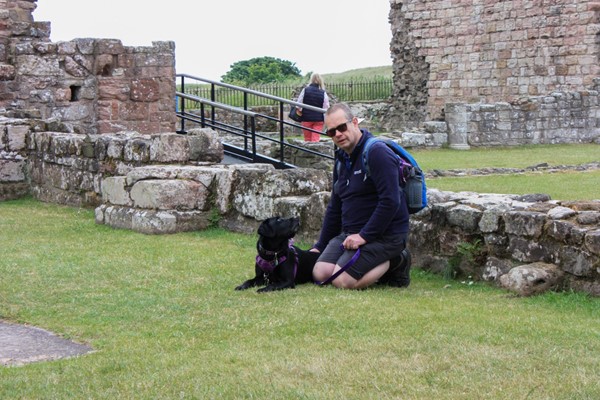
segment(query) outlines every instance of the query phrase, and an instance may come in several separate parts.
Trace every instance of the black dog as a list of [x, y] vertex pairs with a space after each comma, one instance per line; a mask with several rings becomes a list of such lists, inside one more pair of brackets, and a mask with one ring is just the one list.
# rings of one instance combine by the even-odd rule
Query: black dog
[[258, 229], [259, 238], [257, 242], [257, 254], [255, 268], [255, 277], [246, 281], [234, 289], [243, 290], [257, 286], [265, 286], [257, 292], [266, 292], [290, 288], [294, 288], [296, 284], [312, 282], [312, 271], [320, 253], [303, 250], [292, 244], [292, 239], [299, 229], [299, 218], [291, 218], [271, 217], [262, 222]]

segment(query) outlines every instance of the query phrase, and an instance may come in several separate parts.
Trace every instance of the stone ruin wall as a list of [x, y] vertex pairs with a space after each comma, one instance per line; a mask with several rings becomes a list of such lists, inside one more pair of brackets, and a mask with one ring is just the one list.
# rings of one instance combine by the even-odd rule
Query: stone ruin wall
[[[21, 182], [35, 197], [49, 202], [79, 206], [95, 206], [95, 222], [120, 229], [127, 229], [148, 234], [163, 234], [202, 229], [217, 225], [234, 232], [255, 233], [260, 221], [274, 215], [301, 217], [301, 230], [296, 238], [312, 244], [318, 236], [331, 189], [330, 172], [314, 169], [276, 170], [269, 164], [222, 165], [223, 149], [215, 132], [209, 129], [196, 129], [185, 135], [174, 134], [144, 135], [133, 133], [90, 135], [57, 132], [35, 131], [36, 124], [21, 122], [8, 130], [0, 144], [19, 150], [11, 168], [0, 168], [0, 193], [6, 177], [14, 173], [13, 184]], [[511, 195], [444, 192], [428, 189], [429, 207], [411, 217], [411, 236], [409, 245], [416, 266], [433, 272], [473, 280], [486, 280], [524, 295], [534, 294], [547, 289], [570, 289], [600, 296], [600, 201], [569, 201], [551, 200], [543, 195]]]
[[[392, 29], [391, 50], [394, 68], [394, 91], [392, 97], [391, 124], [408, 127], [420, 126], [426, 120], [446, 120], [446, 104], [463, 103], [494, 107], [497, 102], [508, 103], [519, 112], [524, 104], [558, 93], [566, 99], [590, 95], [596, 97], [596, 103], [591, 105], [591, 115], [582, 115], [591, 119], [589, 128], [595, 131], [595, 137], [600, 136], [600, 112], [597, 105], [598, 78], [600, 74], [600, 2], [575, 0], [515, 0], [499, 1], [481, 0], [469, 1], [449, 0], [439, 1], [391, 0], [390, 22]], [[517, 117], [502, 122], [514, 123], [513, 130], [519, 130], [518, 123], [528, 123]], [[567, 108], [557, 110], [560, 115], [568, 114], [572, 108], [569, 103]], [[569, 142], [575, 142], [574, 133], [566, 131]], [[525, 111], [545, 111], [525, 107]], [[537, 131], [543, 132], [543, 127], [536, 126]], [[543, 139], [544, 134], [536, 134]]]
[[129, 47], [114, 39], [77, 39], [66, 42], [53, 43], [49, 40], [51, 29], [50, 22], [34, 22], [32, 14], [36, 7], [37, 0], [0, 0], [0, 111], [9, 116], [20, 116], [60, 121], [75, 133], [102, 134], [129, 130], [145, 133], [174, 132], [176, 121], [174, 110], [175, 84], [175, 46], [173, 42], [155, 42], [150, 47]]

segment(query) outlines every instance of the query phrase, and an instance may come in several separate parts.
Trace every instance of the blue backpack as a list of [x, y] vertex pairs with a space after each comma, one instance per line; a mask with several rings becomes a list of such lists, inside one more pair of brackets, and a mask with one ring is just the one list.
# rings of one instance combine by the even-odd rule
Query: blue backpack
[[392, 140], [386, 139], [379, 139], [370, 137], [365, 143], [362, 155], [362, 163], [365, 169], [366, 176], [369, 176], [370, 172], [368, 164], [368, 153], [371, 145], [377, 141], [383, 142], [398, 156], [400, 168], [399, 174], [400, 180], [400, 186], [406, 197], [409, 214], [413, 214], [418, 212], [427, 206], [427, 192], [425, 179], [425, 175], [414, 158], [401, 146]]

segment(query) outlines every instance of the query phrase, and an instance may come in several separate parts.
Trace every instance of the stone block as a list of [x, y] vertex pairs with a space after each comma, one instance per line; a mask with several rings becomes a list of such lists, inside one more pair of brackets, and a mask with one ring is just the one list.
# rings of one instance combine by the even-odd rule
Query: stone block
[[564, 246], [560, 253], [560, 265], [563, 270], [572, 274], [578, 277], [586, 277], [588, 278], [593, 276], [597, 273], [596, 268], [600, 267], [598, 256], [593, 255], [580, 248], [572, 246]]
[[190, 151], [188, 139], [183, 135], [172, 133], [167, 133], [163, 134], [152, 136], [152, 144], [150, 148], [150, 162], [179, 163], [183, 163], [188, 162]]
[[509, 237], [508, 251], [512, 256], [513, 259], [522, 262], [531, 262], [544, 261], [547, 256], [547, 252], [541, 244], [522, 237], [514, 236]]
[[571, 217], [577, 214], [577, 212], [570, 208], [566, 207], [559, 206], [551, 209], [547, 214], [549, 218], [554, 219], [566, 219]]
[[224, 149], [222, 143], [214, 130], [205, 128], [191, 129], [186, 136], [189, 144], [189, 159], [192, 160], [220, 163], [224, 157]]
[[597, 255], [595, 256], [600, 256], [600, 230], [596, 230], [588, 232], [585, 236], [585, 243], [586, 247], [591, 253]]
[[132, 230], [133, 225], [132, 224], [133, 217], [135, 210], [131, 208], [127, 207], [101, 206], [96, 209], [96, 222], [99, 223], [99, 221], [105, 224], [114, 228]]
[[25, 173], [26, 167], [26, 160], [22, 159], [0, 159], [0, 182], [21, 182], [25, 181], [26, 177]]
[[8, 143], [8, 149], [11, 151], [21, 151], [26, 149], [26, 138], [30, 128], [26, 125], [7, 125]]
[[503, 212], [497, 209], [489, 209], [482, 212], [481, 217], [478, 224], [479, 230], [484, 233], [490, 233], [498, 231], [500, 228], [501, 216]]
[[161, 210], [190, 210], [194, 209], [205, 210], [210, 206], [209, 199], [209, 190], [201, 184], [197, 182], [189, 180], [146, 180], [136, 182], [132, 187], [130, 193], [131, 198], [135, 207], [139, 208]]
[[509, 260], [496, 258], [497, 257], [488, 257], [484, 266], [482, 274], [482, 279], [486, 281], [496, 281], [503, 275], [509, 272], [513, 265]]
[[571, 233], [576, 224], [567, 221], [557, 220], [552, 220], [547, 223], [546, 229], [546, 234], [550, 237], [555, 239], [560, 242], [567, 243], [569, 238], [571, 237]]
[[506, 232], [510, 234], [528, 237], [537, 238], [542, 234], [544, 225], [546, 220], [546, 215], [541, 213], [522, 211], [511, 211], [504, 214]]
[[126, 187], [126, 178], [122, 176], [118, 176], [114, 177], [107, 177], [103, 180], [101, 185], [102, 197], [102, 201], [113, 205], [130, 206], [133, 204]]
[[135, 210], [132, 217], [132, 230], [142, 233], [149, 234], [158, 234], [173, 233], [177, 232], [177, 217], [170, 212], [166, 211], [142, 210]]
[[149, 137], [139, 137], [126, 141], [126, 142], [123, 148], [123, 158], [125, 161], [129, 161], [147, 163], [150, 161], [150, 150], [152, 142]]
[[447, 219], [450, 224], [459, 228], [467, 232], [472, 232], [476, 230], [478, 226], [480, 220], [482, 216], [482, 212], [480, 210], [464, 205], [458, 205], [448, 210], [447, 215]]
[[136, 79], [131, 82], [130, 96], [131, 100], [139, 102], [154, 102], [158, 100], [160, 95], [159, 84], [156, 79], [150, 78], [145, 78], [141, 79]]
[[506, 274], [500, 276], [499, 280], [500, 286], [512, 291], [521, 296], [530, 296], [542, 293], [549, 290], [561, 288], [564, 275], [562, 271], [554, 264], [542, 263], [541, 262], [518, 266], [512, 269]]

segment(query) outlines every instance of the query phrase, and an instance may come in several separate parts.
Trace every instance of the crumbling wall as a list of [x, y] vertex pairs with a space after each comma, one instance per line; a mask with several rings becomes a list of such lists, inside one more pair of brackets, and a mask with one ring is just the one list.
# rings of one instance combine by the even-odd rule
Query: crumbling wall
[[[391, 44], [394, 67], [394, 101], [396, 118], [421, 124], [424, 120], [444, 119], [444, 104], [453, 102], [476, 103], [514, 102], [523, 97], [548, 95], [554, 91], [575, 92], [589, 89], [600, 74], [600, 49], [598, 40], [600, 33], [600, 2], [587, 0], [512, 0], [500, 1], [478, 0], [468, 2], [455, 0], [436, 1], [392, 0], [390, 14], [393, 36]], [[410, 105], [425, 106], [417, 113]], [[426, 106], [423, 102], [423, 86], [426, 86]], [[426, 77], [415, 73], [419, 68], [426, 72]]]
[[71, 41], [54, 43], [50, 41], [50, 22], [34, 22], [32, 15], [38, 0], [1, 0], [0, 5], [0, 111], [9, 116], [20, 117], [25, 115], [46, 120], [55, 119], [67, 125], [71, 131], [78, 133], [99, 134], [131, 130], [148, 134], [175, 131], [176, 117], [174, 106], [175, 88], [175, 46], [173, 42], [155, 42], [150, 47], [129, 47], [114, 39], [76, 39]]
[[[446, 192], [430, 189], [428, 193], [429, 207], [411, 217], [411, 231], [409, 248], [413, 254], [413, 261], [422, 268], [453, 278], [468, 280], [487, 280], [510, 287], [510, 272], [518, 267], [531, 269], [542, 264], [546, 274], [529, 282], [525, 279], [520, 285], [523, 294], [535, 294], [539, 288], [570, 289], [587, 292], [600, 297], [600, 201], [569, 201], [551, 200], [545, 195], [515, 195], [460, 193]], [[548, 282], [548, 275], [555, 275], [556, 279]]]
[[[301, 230], [296, 237], [310, 243], [318, 237], [331, 188], [331, 170], [306, 169], [276, 170], [268, 164], [222, 165], [223, 149], [214, 131], [207, 129], [194, 130], [185, 135], [174, 134], [146, 135], [134, 133], [91, 135], [38, 131], [39, 125], [20, 123], [11, 128], [10, 142], [2, 144], [15, 160], [20, 156], [22, 162], [11, 164], [9, 171], [19, 170], [17, 174], [35, 197], [49, 202], [81, 206], [96, 206], [96, 223], [152, 234], [160, 234], [202, 229], [216, 225], [232, 231], [254, 234], [260, 221], [275, 215], [301, 217]], [[471, 280], [483, 279], [507, 286], [522, 282], [536, 284], [520, 292], [535, 293], [542, 289], [572, 289], [600, 296], [600, 201], [553, 201], [544, 195], [510, 195], [442, 192], [428, 189], [428, 208], [411, 217], [410, 249], [416, 266], [436, 272]], [[6, 169], [0, 163], [0, 188], [12, 184], [1, 179]]]

